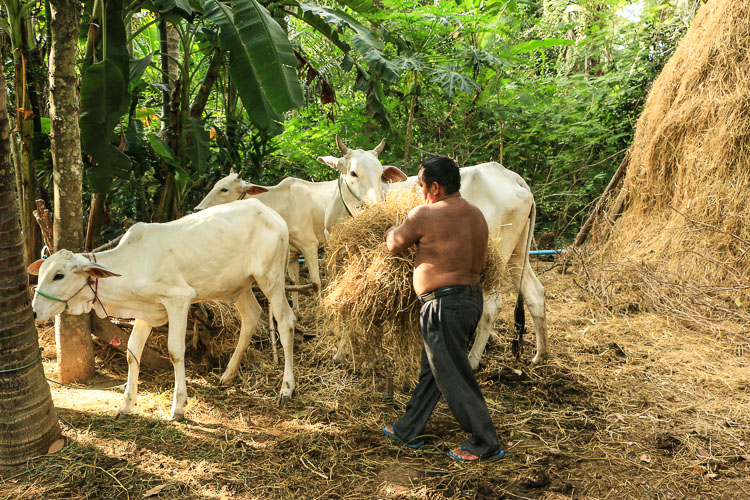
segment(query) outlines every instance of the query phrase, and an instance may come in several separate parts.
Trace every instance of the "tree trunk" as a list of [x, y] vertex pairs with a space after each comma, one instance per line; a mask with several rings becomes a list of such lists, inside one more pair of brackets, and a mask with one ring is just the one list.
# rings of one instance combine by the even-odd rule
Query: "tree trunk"
[[14, 54], [14, 63], [15, 73], [14, 84], [16, 91], [16, 129], [20, 139], [20, 163], [16, 166], [18, 183], [17, 188], [18, 192], [21, 226], [25, 244], [25, 263], [29, 264], [38, 258], [41, 247], [41, 238], [32, 212], [35, 208], [36, 192], [36, 177], [33, 146], [34, 128], [33, 114], [29, 90], [33, 86], [29, 85], [28, 78], [30, 74], [27, 70], [27, 58], [23, 49], [15, 49]]
[[20, 464], [31, 458], [45, 453], [60, 434], [59, 424], [39, 354], [37, 331], [34, 326], [28, 289], [28, 276], [25, 270], [23, 244], [17, 217], [17, 208], [13, 185], [14, 181], [10, 163], [9, 125], [7, 113], [5, 89], [5, 78], [2, 65], [0, 65], [0, 150], [0, 232], [3, 236], [0, 240], [0, 468]]
[[[53, 162], [54, 194], [54, 251], [65, 248], [75, 252], [83, 249], [83, 230], [82, 187], [83, 167], [80, 142], [79, 113], [76, 97], [76, 59], [79, 10], [71, 7], [71, 3], [64, 0], [51, 0], [51, 30], [54, 43], [50, 55], [50, 86], [51, 150]], [[93, 346], [88, 315], [73, 316], [63, 313], [56, 317], [55, 323], [58, 363], [58, 379], [64, 383], [91, 378], [95, 372]]]
[[207, 103], [213, 86], [219, 76], [221, 66], [224, 61], [224, 53], [218, 45], [214, 49], [207, 71], [201, 86], [190, 108], [190, 116], [195, 119], [200, 119]]
[[413, 131], [413, 123], [418, 95], [417, 87], [418, 83], [418, 74], [415, 70], [413, 73], [414, 80], [413, 85], [413, 92], [410, 104], [408, 120], [406, 130], [403, 165], [406, 167], [409, 159], [411, 140]]
[[101, 228], [104, 217], [104, 202], [107, 195], [103, 193], [93, 193], [92, 196], [87, 227], [85, 242], [85, 247], [86, 251], [90, 251], [98, 246]]

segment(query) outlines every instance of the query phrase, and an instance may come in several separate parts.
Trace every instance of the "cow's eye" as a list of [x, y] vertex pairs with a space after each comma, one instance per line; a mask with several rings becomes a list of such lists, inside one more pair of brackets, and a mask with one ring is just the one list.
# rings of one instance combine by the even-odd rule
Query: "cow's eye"
[[228, 189], [227, 188], [223, 188], [222, 187], [221, 192], [228, 192]]
[[350, 176], [355, 178], [358, 177], [356, 173], [357, 172], [350, 172]]
[[53, 281], [62, 279], [65, 276], [62, 274], [58, 273], [53, 277]]

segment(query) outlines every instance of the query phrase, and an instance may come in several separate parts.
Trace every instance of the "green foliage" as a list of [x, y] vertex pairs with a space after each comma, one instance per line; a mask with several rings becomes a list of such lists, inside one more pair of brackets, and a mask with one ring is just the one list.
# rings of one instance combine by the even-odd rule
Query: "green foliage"
[[99, 47], [98, 51], [102, 56], [102, 60], [95, 62], [89, 58], [84, 61], [81, 88], [81, 114], [80, 118], [81, 144], [84, 153], [92, 157], [96, 164], [87, 169], [88, 180], [95, 192], [107, 192], [114, 176], [127, 177], [130, 167], [130, 159], [112, 144], [112, 134], [122, 115], [127, 112], [129, 101], [128, 83], [126, 79], [130, 74], [129, 61], [123, 15], [122, 0], [111, 0], [103, 3], [104, 30], [98, 40], [88, 42], [93, 46]]
[[[539, 205], [538, 230], [552, 230], [561, 238], [573, 236], [585, 213], [603, 189], [631, 141], [635, 124], [650, 86], [686, 30], [695, 9], [675, 0], [650, 1], [647, 9], [630, 0], [456, 0], [451, 2], [346, 0], [319, 2], [248, 0], [146, 0], [122, 9], [121, 0], [106, 0], [105, 34], [95, 41], [96, 56], [82, 59], [81, 122], [83, 151], [96, 160], [87, 177], [92, 189], [107, 193], [108, 212], [119, 221], [105, 228], [105, 235], [117, 233], [122, 216], [151, 220], [169, 174], [176, 175], [178, 211], [193, 206], [216, 180], [235, 167], [249, 181], [272, 185], [288, 175], [320, 181], [334, 178], [334, 171], [316, 161], [317, 156], [339, 154], [333, 138], [338, 133], [350, 147], [371, 148], [385, 136], [388, 145], [380, 159], [414, 174], [422, 157], [435, 154], [451, 155], [464, 165], [496, 160], [525, 177]], [[158, 22], [161, 15], [178, 28], [181, 38], [179, 65], [179, 120], [174, 143], [163, 130], [169, 119], [162, 117], [162, 77]], [[215, 45], [221, 47], [218, 75], [200, 119], [190, 117], [187, 110], [200, 91]], [[42, 138], [48, 134], [48, 122], [42, 116], [37, 133]], [[81, 29], [81, 48], [87, 43], [88, 17]], [[42, 176], [49, 159], [43, 150], [38, 162]], [[114, 146], [124, 134], [124, 153]]]

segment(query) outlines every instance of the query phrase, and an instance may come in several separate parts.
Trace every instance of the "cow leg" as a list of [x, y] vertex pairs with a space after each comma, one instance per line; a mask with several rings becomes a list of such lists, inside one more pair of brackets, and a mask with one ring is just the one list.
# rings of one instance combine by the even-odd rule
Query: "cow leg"
[[[531, 266], [527, 262], [524, 272], [521, 293], [525, 303], [533, 319], [534, 323], [536, 338], [536, 353], [531, 362], [532, 365], [536, 365], [544, 361], [549, 357], [547, 337], [547, 328], [545, 308], [545, 292], [541, 283], [538, 279]], [[509, 262], [508, 269], [517, 288], [521, 277], [521, 266], [523, 266], [523, 261], [517, 258], [515, 253], [511, 258], [513, 262]]]
[[128, 364], [128, 377], [125, 389], [125, 397], [123, 403], [120, 408], [118, 416], [125, 416], [131, 414], [132, 410], [136, 403], [137, 397], [138, 381], [141, 355], [147, 339], [152, 329], [151, 325], [142, 320], [136, 319], [128, 343], [128, 347], [126, 356]]
[[[295, 253], [290, 253], [287, 271], [289, 279], [292, 284], [298, 284], [300, 280], [299, 269], [300, 269], [299, 262], [299, 255]], [[294, 313], [297, 315], [299, 314], [299, 292], [291, 292]]]
[[175, 378], [175, 384], [173, 400], [170, 416], [172, 419], [178, 421], [184, 419], [184, 405], [187, 399], [187, 394], [184, 359], [186, 336], [187, 316], [190, 303], [190, 300], [169, 302], [164, 304], [167, 311], [169, 324], [168, 337], [168, 346], [169, 356], [174, 368]]
[[531, 365], [536, 365], [545, 361], [549, 358], [547, 327], [545, 307], [545, 290], [532, 268], [527, 264], [524, 275], [522, 293], [526, 304], [533, 319], [536, 333], [536, 345], [537, 349], [534, 357], [531, 361]]
[[309, 272], [310, 282], [314, 284], [315, 290], [318, 294], [321, 290], [321, 282], [318, 258], [318, 248], [316, 244], [311, 246], [308, 246], [302, 249], [302, 254], [305, 260]]
[[275, 323], [271, 304], [269, 302], [268, 309], [268, 320], [269, 336], [271, 345], [272, 353], [272, 361], [274, 365], [278, 365], [278, 359], [276, 327]]
[[224, 373], [220, 380], [220, 385], [227, 384], [236, 376], [243, 356], [250, 341], [252, 335], [258, 323], [262, 310], [252, 291], [248, 290], [241, 292], [235, 303], [241, 317], [241, 329], [237, 345]]
[[274, 280], [265, 276], [256, 276], [255, 278], [260, 288], [268, 299], [272, 307], [274, 316], [276, 320], [280, 339], [284, 353], [284, 373], [281, 391], [279, 398], [279, 405], [283, 406], [292, 395], [295, 388], [295, 384], [293, 372], [293, 334], [295, 322], [295, 317], [293, 312], [286, 299], [283, 279]]
[[502, 302], [502, 295], [498, 292], [487, 294], [484, 298], [483, 311], [476, 329], [472, 348], [468, 356], [471, 367], [474, 371], [478, 368], [480, 359], [484, 351], [496, 319], [499, 313]]

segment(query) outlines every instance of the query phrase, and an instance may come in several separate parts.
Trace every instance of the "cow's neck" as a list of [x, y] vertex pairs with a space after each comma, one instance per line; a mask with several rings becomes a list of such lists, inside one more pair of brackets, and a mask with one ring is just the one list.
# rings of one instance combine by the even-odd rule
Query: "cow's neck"
[[81, 253], [83, 257], [123, 276], [96, 279], [91, 288], [86, 288], [82, 293], [85, 300], [93, 301], [95, 292], [97, 301], [92, 305], [99, 315], [103, 313], [109, 316], [118, 317], [135, 317], [134, 311], [128, 305], [133, 303], [133, 294], [130, 288], [130, 282], [127, 278], [128, 270], [123, 267], [122, 262], [129, 262], [129, 247], [116, 247], [115, 248], [101, 253]]

